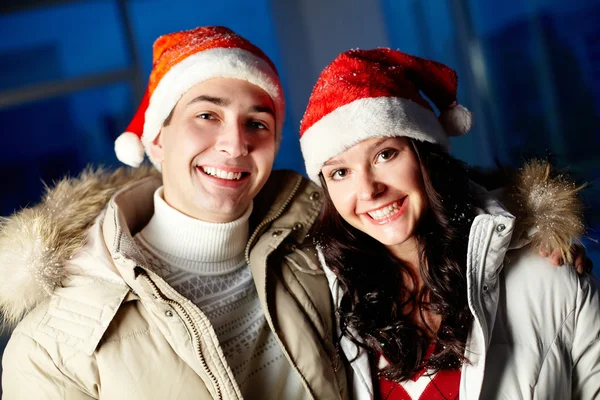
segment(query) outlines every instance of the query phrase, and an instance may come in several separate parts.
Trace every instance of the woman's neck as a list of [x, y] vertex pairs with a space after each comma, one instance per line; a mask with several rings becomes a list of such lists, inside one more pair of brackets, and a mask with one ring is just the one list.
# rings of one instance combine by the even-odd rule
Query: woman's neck
[[[387, 248], [395, 258], [399, 260], [403, 264], [408, 267], [418, 288], [422, 288], [422, 280], [420, 271], [421, 263], [419, 256], [419, 247], [416, 238], [412, 237], [402, 243], [391, 246], [387, 246]], [[405, 279], [411, 280], [410, 277], [405, 277]]]
[[430, 292], [426, 291], [422, 300], [419, 295], [424, 287], [424, 283], [421, 272], [421, 268], [427, 268], [427, 265], [422, 263], [419, 256], [419, 249], [418, 242], [414, 237], [398, 245], [387, 247], [393, 256], [399, 260], [402, 264], [408, 268], [409, 277], [406, 273], [402, 278], [404, 287], [408, 290], [418, 293], [414, 304], [408, 305], [405, 312], [409, 313], [414, 323], [418, 325], [433, 338], [439, 329], [442, 319], [441, 315], [422, 307], [430, 301]]

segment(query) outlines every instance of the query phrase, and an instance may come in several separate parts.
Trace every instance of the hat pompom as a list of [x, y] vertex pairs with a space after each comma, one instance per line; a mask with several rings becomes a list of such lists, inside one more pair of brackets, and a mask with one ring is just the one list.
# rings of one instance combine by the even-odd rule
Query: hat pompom
[[466, 108], [458, 103], [454, 103], [446, 110], [441, 113], [439, 119], [448, 136], [461, 136], [467, 133], [472, 128], [473, 122], [473, 114]]
[[144, 147], [138, 135], [131, 132], [123, 132], [115, 141], [115, 152], [118, 160], [125, 164], [136, 168], [140, 166], [144, 159], [145, 153]]

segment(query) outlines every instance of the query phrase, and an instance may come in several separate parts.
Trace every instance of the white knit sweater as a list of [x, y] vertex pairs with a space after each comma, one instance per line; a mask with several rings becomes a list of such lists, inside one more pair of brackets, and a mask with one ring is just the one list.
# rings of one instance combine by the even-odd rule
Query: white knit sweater
[[245, 399], [301, 399], [305, 391], [296, 372], [291, 368], [265, 318], [249, 267], [245, 261], [244, 252], [249, 233], [249, 217], [252, 211], [252, 206], [237, 220], [227, 223], [209, 223], [191, 218], [170, 207], [165, 201], [160, 187], [154, 194], [155, 213], [146, 227], [135, 236], [135, 240], [153, 268], [175, 289], [196, 304], [206, 315], [213, 325], [227, 360], [239, 384]]

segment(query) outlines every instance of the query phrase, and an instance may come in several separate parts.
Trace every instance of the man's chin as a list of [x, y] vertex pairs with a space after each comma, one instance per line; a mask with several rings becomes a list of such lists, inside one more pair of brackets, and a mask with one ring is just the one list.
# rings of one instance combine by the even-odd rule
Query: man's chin
[[251, 201], [240, 201], [240, 198], [228, 198], [224, 199], [221, 195], [220, 198], [214, 198], [208, 205], [206, 201], [207, 194], [203, 193], [199, 199], [195, 214], [197, 215], [197, 219], [203, 220], [209, 222], [215, 222], [222, 223], [231, 222], [240, 218], [246, 211], [252, 202]]

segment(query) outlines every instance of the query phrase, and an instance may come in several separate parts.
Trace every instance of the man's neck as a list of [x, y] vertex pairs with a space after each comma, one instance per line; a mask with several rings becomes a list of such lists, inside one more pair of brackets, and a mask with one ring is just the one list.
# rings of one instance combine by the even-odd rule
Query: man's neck
[[184, 263], [186, 268], [202, 274], [219, 274], [229, 272], [242, 264], [244, 259], [244, 251], [248, 237], [248, 222], [249, 216], [252, 211], [252, 204], [239, 219], [226, 223], [214, 223], [197, 220], [181, 213], [167, 204], [162, 196], [162, 187], [154, 193], [154, 215], [146, 227], [139, 233], [142, 241], [149, 245], [165, 260], [179, 264]]

